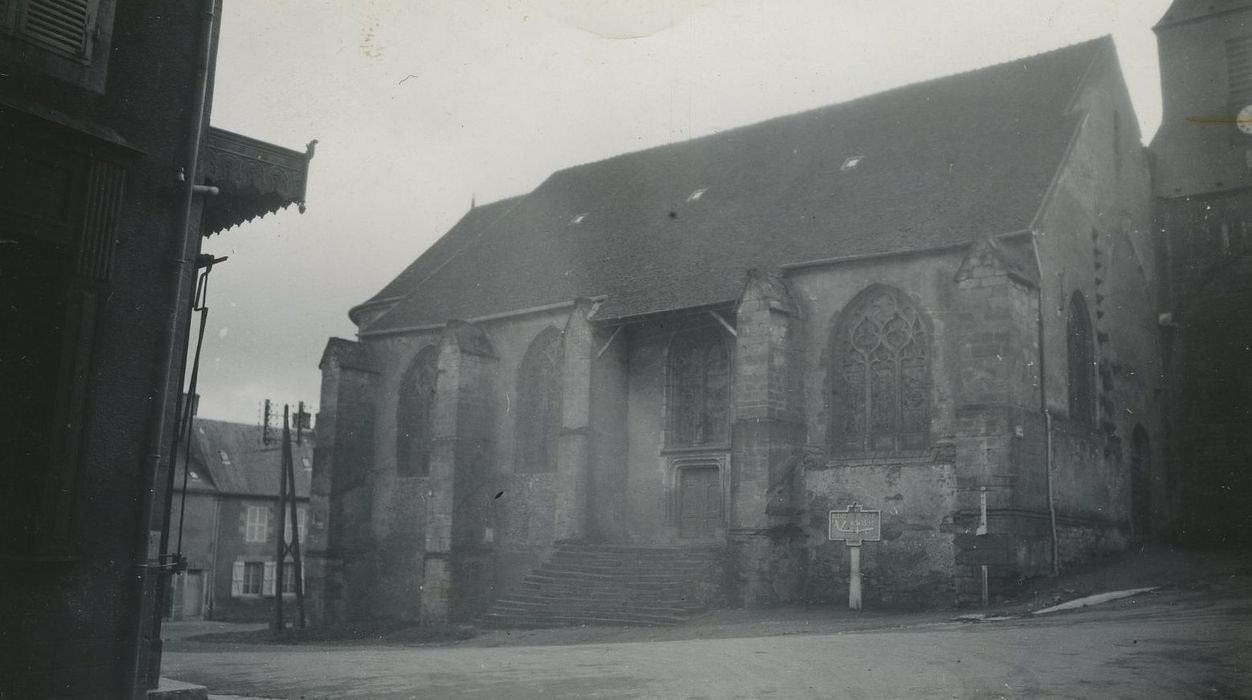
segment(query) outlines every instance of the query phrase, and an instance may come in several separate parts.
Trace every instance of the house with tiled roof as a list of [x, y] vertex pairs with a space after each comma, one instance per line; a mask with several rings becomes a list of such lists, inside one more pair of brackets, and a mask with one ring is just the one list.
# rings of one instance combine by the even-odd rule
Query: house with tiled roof
[[[281, 430], [264, 430], [260, 426], [193, 417], [190, 436], [177, 455], [171, 534], [173, 549], [186, 558], [187, 568], [173, 577], [171, 602], [164, 613], [171, 619], [198, 619], [263, 621], [273, 618], [277, 538], [281, 524], [286, 538], [290, 542], [290, 515], [278, 512], [282, 461]], [[297, 525], [302, 543], [307, 530], [308, 501], [315, 441], [313, 430], [292, 432], [292, 451], [297, 509]], [[295, 593], [295, 577], [287, 574], [284, 581], [284, 600], [292, 606]], [[287, 572], [294, 571], [294, 560], [286, 557]]]
[[[857, 539], [866, 605], [971, 602], [1028, 578], [1154, 537], [1171, 507], [1151, 445], [1164, 440], [1158, 313], [1160, 248], [1153, 234], [1151, 168], [1110, 37], [557, 172], [528, 194], [475, 208], [378, 293], [349, 311], [358, 338], [330, 340], [324, 352], [319, 452], [313, 475], [309, 589], [315, 616], [325, 622], [380, 615], [434, 621], [473, 619], [504, 625], [677, 621], [707, 605], [762, 605], [847, 598], [853, 541]], [[878, 515], [834, 517], [852, 506]]]

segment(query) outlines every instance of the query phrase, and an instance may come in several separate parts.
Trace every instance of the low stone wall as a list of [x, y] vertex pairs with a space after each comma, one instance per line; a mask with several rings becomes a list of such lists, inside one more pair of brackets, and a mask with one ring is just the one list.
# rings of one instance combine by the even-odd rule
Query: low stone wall
[[852, 503], [860, 503], [865, 509], [882, 511], [882, 541], [864, 543], [861, 560], [865, 603], [905, 607], [950, 603], [953, 598], [954, 572], [953, 515], [956, 511], [957, 481], [953, 464], [919, 460], [870, 459], [833, 462], [808, 470], [802, 520], [796, 540], [804, 554], [800, 571], [800, 598], [806, 602], [825, 603], [846, 599], [849, 568], [846, 544], [827, 541], [828, 511], [845, 508]]
[[1129, 533], [1125, 525], [1102, 521], [1058, 518], [1057, 535], [1058, 558], [1062, 569], [1081, 562], [1123, 551], [1128, 547]]

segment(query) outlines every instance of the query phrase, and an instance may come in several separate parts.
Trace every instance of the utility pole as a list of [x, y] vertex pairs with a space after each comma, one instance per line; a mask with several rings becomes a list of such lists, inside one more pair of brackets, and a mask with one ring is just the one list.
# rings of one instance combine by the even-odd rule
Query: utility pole
[[[295, 473], [291, 445], [290, 406], [285, 404], [281, 448], [279, 506], [279, 534], [277, 538], [277, 551], [274, 583], [275, 611], [273, 630], [277, 636], [284, 630], [284, 616], [283, 599], [286, 559], [289, 554], [293, 561], [294, 588], [297, 605], [297, 627], [305, 628], [304, 598], [302, 568], [299, 539]], [[286, 541], [284, 519], [290, 524], [291, 542]]]

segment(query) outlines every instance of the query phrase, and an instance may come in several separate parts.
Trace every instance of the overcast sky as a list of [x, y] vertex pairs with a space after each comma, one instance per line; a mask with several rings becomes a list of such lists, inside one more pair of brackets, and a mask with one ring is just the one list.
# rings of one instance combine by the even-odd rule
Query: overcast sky
[[286, 210], [212, 237], [205, 250], [231, 259], [212, 273], [209, 322], [200, 377], [201, 416], [256, 423], [261, 401], [319, 403], [319, 357], [329, 336], [355, 337], [346, 311], [371, 296], [461, 217], [474, 197], [480, 204], [529, 191], [556, 169], [687, 138], [1056, 48], [1112, 33], [1146, 142], [1161, 118], [1156, 49], [1150, 27], [1162, 16], [1170, 0], [629, 0], [541, 0], [510, 2], [382, 0], [226, 0], [222, 24], [212, 124], [300, 150], [309, 139], [320, 139], [311, 168], [306, 214]]

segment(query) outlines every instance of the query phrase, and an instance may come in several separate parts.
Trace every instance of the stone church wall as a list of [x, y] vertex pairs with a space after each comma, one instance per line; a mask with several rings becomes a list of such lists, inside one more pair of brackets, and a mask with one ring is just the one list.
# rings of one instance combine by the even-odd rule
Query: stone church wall
[[[738, 567], [740, 603], [838, 599], [846, 584], [846, 547], [826, 540], [826, 512], [855, 502], [883, 511], [883, 541], [865, 545], [866, 598], [889, 604], [930, 603], [976, 596], [980, 564], [987, 564], [994, 591], [1050, 569], [1049, 454], [1061, 563], [1121, 549], [1144, 523], [1131, 523], [1135, 495], [1126, 448], [1134, 431], [1160, 436], [1160, 361], [1154, 310], [1156, 261], [1147, 216], [1147, 167], [1124, 90], [1110, 58], [1093, 68], [1090, 89], [1075, 100], [1085, 122], [1036, 224], [1037, 231], [985, 240], [1004, 231], [974, 232], [971, 247], [856, 260], [750, 276], [741, 306], [723, 317], [736, 324], [732, 441], [721, 454], [729, 560]], [[522, 577], [565, 538], [668, 543], [676, 537], [672, 453], [666, 450], [666, 353], [675, 332], [717, 323], [702, 311], [671, 314], [625, 327], [578, 325], [580, 362], [590, 363], [566, 396], [589, 392], [561, 437], [562, 471], [526, 473], [515, 453], [518, 372], [532, 340], [548, 327], [566, 329], [574, 308], [486, 321], [475, 326], [491, 350], [458, 354], [455, 415], [450, 477], [456, 485], [436, 506], [449, 514], [447, 540], [432, 532], [435, 478], [396, 476], [396, 408], [401, 378], [419, 349], [444, 337], [444, 330], [365, 339], [376, 364], [370, 371], [332, 369], [322, 406], [338, 405], [332, 484], [323, 487], [344, 517], [331, 528], [328, 567], [342, 566], [342, 614], [417, 617], [431, 571], [445, 578], [451, 608], [467, 617]], [[930, 431], [924, 448], [905, 452], [840, 454], [832, 438], [832, 330], [851, 301], [873, 284], [897, 289], [924, 314], [929, 344]], [[1068, 416], [1067, 300], [1081, 290], [1091, 312], [1097, 418], [1089, 426]], [[985, 498], [989, 539], [974, 542]], [[558, 513], [562, 503], [580, 503], [585, 493], [585, 512]], [[430, 568], [432, 541], [447, 561]], [[1153, 503], [1164, 503], [1162, 485], [1152, 481]], [[1049, 417], [1041, 411], [1040, 390], [1046, 391]]]
[[[1136, 426], [1141, 426], [1153, 443], [1162, 443], [1160, 337], [1156, 322], [1157, 246], [1152, 236], [1149, 167], [1129, 100], [1112, 56], [1107, 56], [1090, 72], [1087, 89], [1076, 98], [1075, 107], [1086, 112], [1083, 125], [1036, 226], [1043, 278], [1041, 282], [1046, 359], [1046, 393], [1053, 420], [1052, 452], [1060, 563], [1065, 564], [1099, 554], [1122, 550], [1133, 535], [1130, 445]], [[1094, 348], [1096, 408], [1094, 424], [1087, 425], [1069, 415], [1070, 378], [1067, 363], [1068, 303], [1075, 291], [1082, 294], [1091, 316]], [[1151, 464], [1152, 521], [1138, 525], [1144, 530], [1167, 518], [1163, 460]]]
[[[883, 512], [883, 541], [864, 545], [862, 559], [867, 600], [896, 606], [951, 601], [955, 571], [953, 540], [960, 478], [952, 453], [960, 362], [950, 352], [949, 319], [956, 276], [964, 251], [912, 258], [892, 257], [832, 267], [796, 270], [789, 277], [792, 290], [804, 310], [805, 399], [808, 440], [803, 499], [799, 523], [806, 560], [799, 595], [806, 600], [836, 600], [847, 593], [847, 548], [843, 543], [826, 541], [828, 510], [844, 508], [852, 501]], [[831, 420], [830, 392], [831, 334], [841, 312], [854, 297], [872, 284], [888, 285], [904, 292], [928, 316], [931, 332], [931, 447], [917, 454], [876, 454], [851, 456], [832, 453], [828, 433]]]

